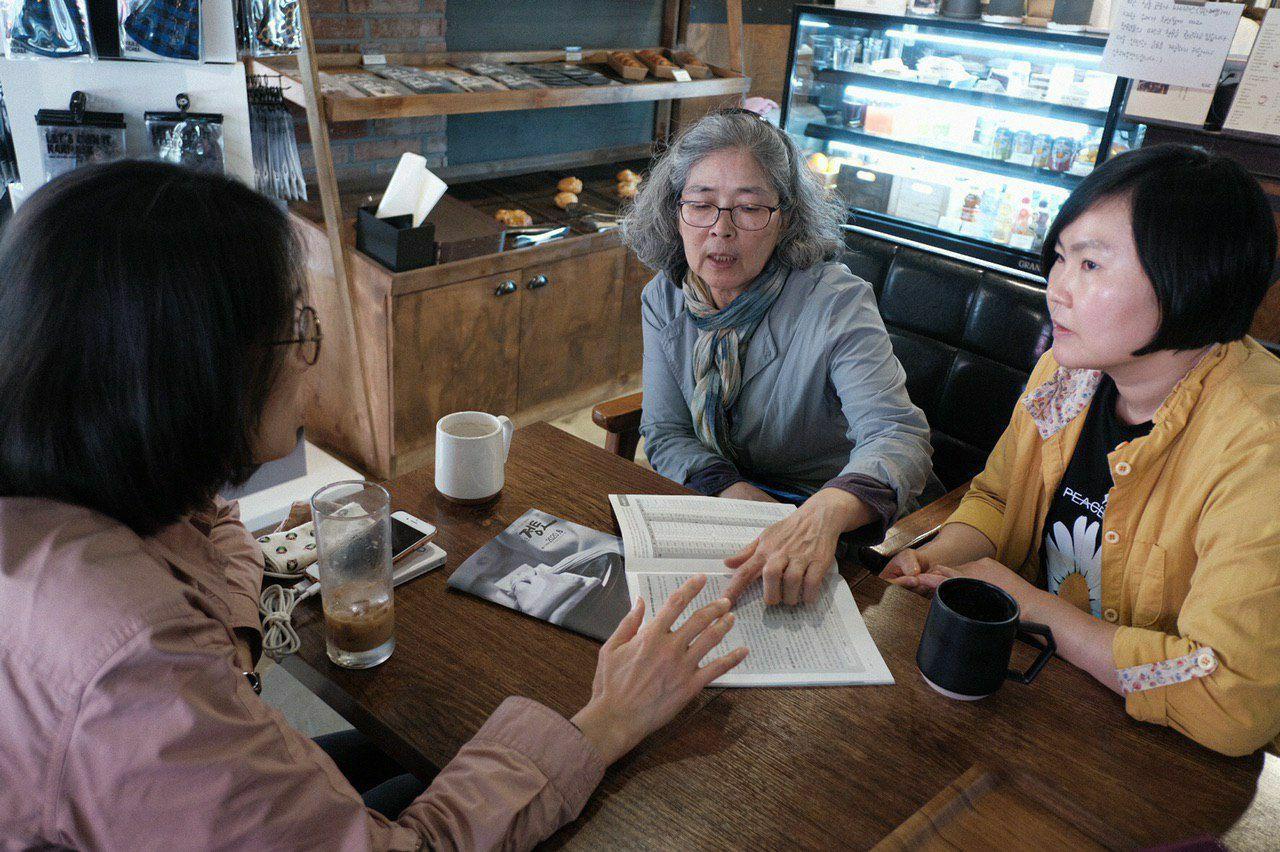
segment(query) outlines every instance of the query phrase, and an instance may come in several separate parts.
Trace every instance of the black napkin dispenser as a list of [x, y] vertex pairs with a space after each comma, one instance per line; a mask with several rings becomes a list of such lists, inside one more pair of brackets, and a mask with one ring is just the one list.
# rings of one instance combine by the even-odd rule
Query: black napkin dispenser
[[373, 206], [363, 206], [358, 209], [356, 235], [356, 245], [358, 250], [376, 260], [393, 272], [402, 272], [433, 265], [437, 262], [438, 247], [435, 238], [435, 225], [427, 220], [417, 227], [413, 227], [411, 214], [378, 219]]

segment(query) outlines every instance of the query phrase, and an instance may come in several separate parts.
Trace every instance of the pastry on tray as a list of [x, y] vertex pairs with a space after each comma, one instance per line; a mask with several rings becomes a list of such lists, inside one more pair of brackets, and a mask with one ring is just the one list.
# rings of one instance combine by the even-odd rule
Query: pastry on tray
[[569, 176], [562, 179], [558, 182], [557, 187], [558, 191], [574, 194], [582, 193], [583, 185], [582, 181], [576, 177]]
[[567, 209], [570, 205], [578, 203], [579, 199], [577, 194], [565, 191], [561, 191], [554, 196], [554, 202], [560, 209]]
[[676, 67], [674, 63], [659, 51], [652, 49], [637, 51], [636, 56], [641, 62], [655, 72], [660, 68], [672, 68]]
[[500, 223], [506, 227], [525, 227], [530, 226], [534, 223], [529, 213], [521, 209], [499, 209], [495, 214], [495, 219]]
[[629, 67], [642, 68], [646, 66], [641, 60], [637, 58], [637, 55], [626, 51], [615, 51], [610, 54], [610, 58], [617, 64]]
[[616, 187], [616, 192], [619, 197], [625, 199], [633, 199], [638, 192], [638, 183], [632, 182], [619, 182]]
[[616, 179], [618, 183], [634, 183], [638, 184], [643, 180], [642, 176], [629, 169], [624, 169], [616, 174]]

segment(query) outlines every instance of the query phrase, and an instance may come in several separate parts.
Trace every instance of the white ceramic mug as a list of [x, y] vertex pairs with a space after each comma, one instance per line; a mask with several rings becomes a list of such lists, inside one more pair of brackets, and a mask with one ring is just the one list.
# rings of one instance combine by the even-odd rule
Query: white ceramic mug
[[448, 500], [461, 503], [478, 503], [493, 499], [502, 489], [505, 482], [504, 472], [514, 426], [509, 418], [476, 411], [461, 411], [446, 416], [437, 421], [435, 452], [435, 483], [437, 491]]

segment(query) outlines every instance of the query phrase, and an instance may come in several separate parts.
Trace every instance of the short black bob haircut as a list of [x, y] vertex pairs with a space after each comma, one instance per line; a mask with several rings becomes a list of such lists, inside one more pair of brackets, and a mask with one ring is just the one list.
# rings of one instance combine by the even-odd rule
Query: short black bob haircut
[[266, 401], [288, 348], [272, 344], [290, 336], [302, 288], [299, 244], [284, 211], [272, 201], [232, 179], [156, 162], [123, 161], [79, 168], [46, 184], [20, 207], [0, 238], [0, 495], [49, 498], [98, 510], [145, 536], [207, 505], [224, 485], [242, 483], [254, 469], [252, 443]]
[[1054, 263], [1061, 232], [1094, 204], [1113, 197], [1127, 195], [1130, 200], [1132, 231], [1141, 264], [1157, 295], [1161, 321], [1154, 339], [1133, 354], [1139, 355], [1161, 350], [1188, 350], [1244, 338], [1273, 278], [1277, 249], [1276, 223], [1259, 182], [1233, 160], [1192, 146], [1167, 144], [1125, 152], [1097, 167], [1070, 195], [1046, 235], [1041, 257], [1041, 270], [1046, 279]]

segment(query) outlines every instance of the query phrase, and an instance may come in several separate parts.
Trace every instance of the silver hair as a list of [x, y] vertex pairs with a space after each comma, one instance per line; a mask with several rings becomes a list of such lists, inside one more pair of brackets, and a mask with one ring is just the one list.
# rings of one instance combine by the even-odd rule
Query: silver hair
[[801, 153], [789, 136], [761, 119], [745, 113], [711, 113], [683, 131], [675, 142], [655, 160], [648, 176], [621, 224], [623, 240], [650, 269], [672, 272], [684, 264], [677, 203], [693, 166], [708, 154], [727, 149], [740, 149], [751, 152], [779, 195], [783, 223], [774, 255], [781, 263], [800, 270], [838, 256], [845, 246], [841, 229], [846, 209], [836, 194], [827, 190], [801, 160]]

